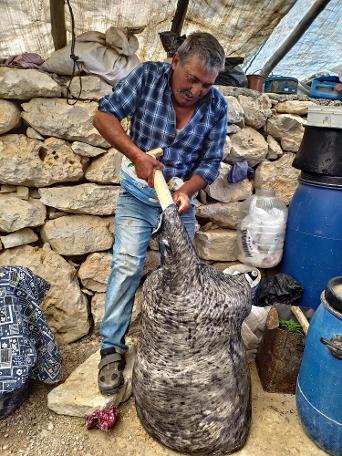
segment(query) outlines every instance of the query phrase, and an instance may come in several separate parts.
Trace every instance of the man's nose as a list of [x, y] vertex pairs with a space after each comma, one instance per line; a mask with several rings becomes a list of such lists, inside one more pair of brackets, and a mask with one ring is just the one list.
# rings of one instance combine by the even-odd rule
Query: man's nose
[[194, 97], [200, 97], [202, 93], [203, 89], [202, 84], [198, 83], [200, 84], [193, 84], [192, 89], [191, 87], [191, 92]]

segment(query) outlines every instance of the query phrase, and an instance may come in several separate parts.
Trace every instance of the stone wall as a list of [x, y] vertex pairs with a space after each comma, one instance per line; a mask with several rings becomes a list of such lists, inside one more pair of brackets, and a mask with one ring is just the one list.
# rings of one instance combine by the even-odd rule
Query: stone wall
[[[103, 139], [92, 124], [92, 117], [97, 108], [97, 100], [112, 89], [97, 77], [87, 76], [82, 78], [82, 100], [73, 105], [66, 103], [66, 81], [37, 71], [0, 67], [0, 265], [24, 265], [48, 281], [52, 285], [43, 307], [50, 324], [60, 342], [67, 343], [77, 340], [98, 326], [103, 312], [106, 284], [111, 264], [115, 208], [119, 191], [119, 169], [122, 156]], [[199, 255], [221, 269], [237, 259], [236, 242], [241, 204], [258, 188], [270, 188], [288, 205], [295, 190], [299, 173], [291, 165], [302, 138], [308, 106], [318, 101], [281, 98], [243, 89], [221, 87], [229, 103], [229, 134], [226, 141], [224, 158], [217, 181], [200, 193], [197, 205], [198, 228], [195, 241]], [[233, 163], [246, 158], [255, 171], [254, 179], [247, 179], [235, 184], [228, 184], [227, 179]], [[152, 241], [145, 265], [144, 276], [154, 270], [159, 264], [159, 255]], [[141, 290], [138, 291], [130, 330], [137, 327], [141, 305]], [[71, 93], [78, 94], [79, 79], [75, 78], [71, 86]], [[122, 124], [126, 130], [129, 124], [125, 120]]]

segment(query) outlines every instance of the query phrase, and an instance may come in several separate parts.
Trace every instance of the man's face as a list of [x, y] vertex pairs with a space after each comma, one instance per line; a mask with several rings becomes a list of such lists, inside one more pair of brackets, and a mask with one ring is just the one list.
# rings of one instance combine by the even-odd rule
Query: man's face
[[172, 77], [172, 90], [175, 101], [176, 100], [177, 104], [183, 107], [189, 107], [193, 106], [203, 97], [207, 94], [217, 77], [218, 71], [214, 70], [210, 72], [204, 68], [199, 57], [195, 55], [190, 58], [186, 63], [182, 63], [177, 53], [173, 58], [172, 65], [173, 72]]

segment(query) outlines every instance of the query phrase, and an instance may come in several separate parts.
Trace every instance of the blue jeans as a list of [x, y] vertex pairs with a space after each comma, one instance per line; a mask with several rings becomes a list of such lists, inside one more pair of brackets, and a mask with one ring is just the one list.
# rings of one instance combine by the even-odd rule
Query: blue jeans
[[[118, 200], [115, 218], [115, 241], [113, 249], [112, 268], [108, 283], [106, 295], [105, 312], [100, 329], [100, 333], [103, 339], [101, 348], [114, 347], [120, 353], [127, 351], [124, 339], [129, 326], [135, 294], [140, 282], [143, 270], [145, 257], [153, 229], [158, 226], [161, 212], [161, 208], [148, 205], [140, 201], [122, 188]], [[195, 210], [193, 206], [187, 213], [181, 216], [185, 227], [192, 240], [195, 233]]]

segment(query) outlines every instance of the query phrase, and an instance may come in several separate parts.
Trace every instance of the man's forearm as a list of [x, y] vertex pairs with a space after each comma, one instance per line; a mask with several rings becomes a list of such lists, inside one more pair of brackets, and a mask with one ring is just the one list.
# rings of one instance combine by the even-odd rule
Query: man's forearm
[[197, 175], [193, 175], [189, 180], [184, 183], [180, 189], [180, 190], [184, 192], [190, 197], [191, 197], [200, 190], [207, 186], [207, 183], [201, 176]]
[[142, 151], [134, 144], [130, 138], [125, 132], [122, 127], [120, 121], [113, 116], [109, 114], [97, 111], [94, 118], [94, 126], [99, 132], [107, 142], [117, 149], [126, 156], [134, 163], [138, 156], [142, 154]]

